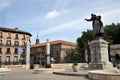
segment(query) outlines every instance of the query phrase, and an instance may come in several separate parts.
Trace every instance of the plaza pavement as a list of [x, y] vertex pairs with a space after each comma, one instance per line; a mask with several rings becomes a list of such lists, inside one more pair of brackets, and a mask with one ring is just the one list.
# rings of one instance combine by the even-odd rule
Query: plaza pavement
[[63, 75], [49, 74], [51, 73], [45, 74], [33, 74], [33, 70], [20, 70], [16, 71], [12, 71], [9, 73], [4, 75], [0, 75], [0, 80], [90, 80], [82, 76], [71, 76]]

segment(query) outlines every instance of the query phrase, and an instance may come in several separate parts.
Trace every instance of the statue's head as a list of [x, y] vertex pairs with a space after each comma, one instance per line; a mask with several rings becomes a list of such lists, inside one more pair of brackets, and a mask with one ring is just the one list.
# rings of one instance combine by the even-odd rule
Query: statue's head
[[96, 15], [92, 13], [91, 16], [96, 16]]
[[96, 19], [96, 15], [92, 13], [91, 15], [92, 19]]
[[101, 18], [100, 14], [98, 17], [99, 21]]
[[92, 16], [94, 16], [93, 12], [91, 15]]

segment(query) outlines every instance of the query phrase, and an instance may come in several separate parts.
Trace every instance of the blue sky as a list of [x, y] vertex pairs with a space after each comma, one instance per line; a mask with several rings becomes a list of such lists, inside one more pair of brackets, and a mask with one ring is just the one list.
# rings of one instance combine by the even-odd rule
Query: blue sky
[[65, 40], [73, 42], [76, 42], [77, 37], [80, 37], [82, 34], [82, 32], [87, 30], [88, 29], [92, 29], [91, 21], [90, 23], [89, 23], [84, 20], [84, 18], [90, 18], [90, 14], [93, 13], [97, 14], [95, 15], [100, 15], [102, 16], [102, 20], [104, 25], [109, 24], [113, 23], [111, 22], [118, 23], [120, 22], [120, 0], [103, 0], [105, 1], [99, 0], [0, 0], [0, 26], [14, 28], [16, 27], [22, 30], [30, 32], [33, 36], [31, 37], [32, 45], [33, 43], [34, 45], [37, 34], [37, 31], [39, 34], [40, 42], [45, 42], [48, 37], [50, 41], [57, 40]]

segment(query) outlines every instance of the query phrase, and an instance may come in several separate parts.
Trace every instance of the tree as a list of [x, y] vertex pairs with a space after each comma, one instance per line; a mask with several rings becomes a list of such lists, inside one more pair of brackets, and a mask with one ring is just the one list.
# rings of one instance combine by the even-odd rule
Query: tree
[[72, 63], [76, 63], [80, 62], [80, 57], [76, 50], [76, 47], [75, 49], [71, 49], [68, 51], [66, 51], [66, 56], [64, 58], [65, 62]]
[[105, 30], [104, 39], [108, 41], [109, 42], [111, 43], [109, 44], [119, 44], [120, 42], [120, 36], [119, 38], [120, 32], [120, 24], [116, 24], [112, 23], [113, 24], [107, 25], [105, 26]]
[[[87, 50], [88, 54], [89, 55], [87, 56], [91, 56], [90, 55], [89, 44], [88, 43], [92, 40], [94, 39], [93, 31], [91, 30], [87, 30], [87, 33], [85, 30], [82, 34], [82, 36], [77, 38], [77, 50], [80, 56], [81, 60], [81, 62], [85, 62], [85, 50]], [[90, 57], [89, 57], [88, 58], [90, 62]]]

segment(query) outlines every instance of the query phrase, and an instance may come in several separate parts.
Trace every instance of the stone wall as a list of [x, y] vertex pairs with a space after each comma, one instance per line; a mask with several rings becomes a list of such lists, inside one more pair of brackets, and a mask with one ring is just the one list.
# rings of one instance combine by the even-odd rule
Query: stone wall
[[24, 70], [25, 69], [25, 65], [5, 65], [5, 67], [10, 69], [13, 70]]
[[[54, 68], [67, 68], [65, 69], [69, 68], [73, 68], [71, 66], [74, 64], [72, 63], [63, 63], [61, 64], [51, 64], [51, 67]], [[80, 67], [86, 64], [87, 63], [78, 63], [79, 67]]]

